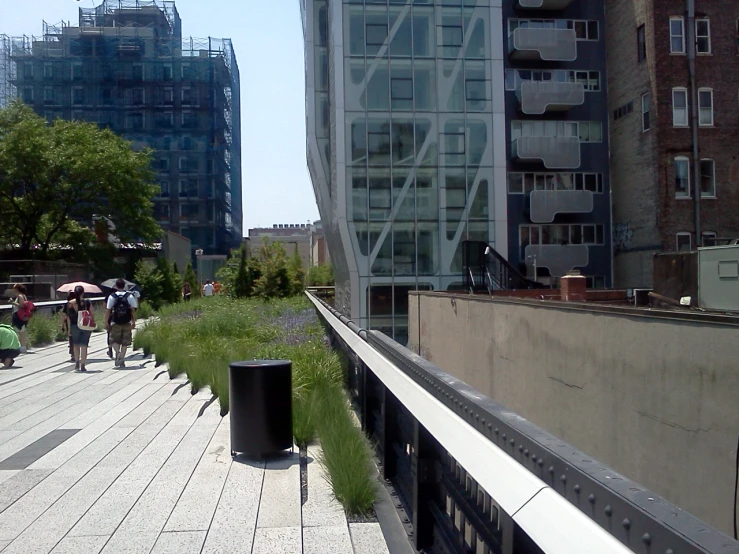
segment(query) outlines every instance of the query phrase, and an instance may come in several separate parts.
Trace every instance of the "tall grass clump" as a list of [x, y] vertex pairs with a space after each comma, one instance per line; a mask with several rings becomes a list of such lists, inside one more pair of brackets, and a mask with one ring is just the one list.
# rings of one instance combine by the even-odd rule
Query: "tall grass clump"
[[144, 300], [145, 301], [140, 302], [137, 310], [136, 311], [136, 315], [137, 319], [144, 319], [146, 320], [154, 316], [156, 312], [153, 307], [148, 301]]
[[264, 301], [209, 297], [163, 307], [157, 312], [158, 318], [149, 320], [136, 334], [133, 347], [155, 356], [157, 365], [167, 364], [170, 377], [187, 374], [193, 394], [207, 385], [218, 399], [222, 416], [228, 413], [228, 364], [237, 360], [262, 359], [287, 359], [292, 361], [293, 403], [293, 430], [295, 441], [302, 449], [317, 439], [322, 443], [323, 455], [320, 461], [325, 467], [335, 495], [349, 514], [361, 515], [371, 511], [376, 495], [371, 446], [361, 430], [355, 426], [344, 387], [345, 374], [343, 360], [328, 347], [324, 331], [310, 303], [303, 297]]
[[[35, 347], [48, 345], [54, 342], [64, 335], [61, 331], [61, 319], [59, 315], [50, 315], [36, 313], [28, 322], [26, 328], [26, 334], [29, 345]], [[67, 339], [64, 336], [61, 340]]]

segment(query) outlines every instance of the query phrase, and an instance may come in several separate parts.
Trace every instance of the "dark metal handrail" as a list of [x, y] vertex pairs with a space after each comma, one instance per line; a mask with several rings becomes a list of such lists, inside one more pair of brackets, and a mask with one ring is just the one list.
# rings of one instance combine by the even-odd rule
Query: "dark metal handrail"
[[529, 279], [516, 270], [511, 264], [490, 245], [483, 241], [463, 241], [463, 260], [465, 283], [465, 287], [471, 292], [502, 290], [531, 289], [543, 289], [548, 287], [536, 281]]
[[[332, 345], [346, 354], [350, 388], [357, 405], [362, 427], [375, 442], [383, 476], [396, 492], [397, 504], [407, 517], [409, 536], [418, 550], [435, 554], [481, 552], [536, 554], [541, 552], [582, 553], [584, 545], [604, 531], [613, 542], [597, 552], [618, 552], [620, 547], [642, 554], [739, 554], [739, 543], [514, 413], [380, 333], [363, 330], [313, 294], [308, 294], [327, 328]], [[511, 503], [492, 494], [488, 479], [488, 490], [454, 457], [471, 450], [473, 456], [461, 456], [467, 460], [493, 455], [494, 459], [482, 458], [482, 466], [499, 463], [501, 455], [509, 461], [508, 471], [517, 466], [543, 487], [522, 507], [506, 512]], [[446, 416], [440, 412], [434, 415], [439, 430], [460, 421], [476, 432], [474, 442], [459, 450], [459, 440], [452, 455], [448, 438], [432, 435], [420, 420], [432, 421], [427, 413], [416, 413], [391, 392], [404, 396], [413, 385], [452, 412]], [[386, 382], [379, 359], [410, 380], [400, 389]], [[532, 514], [530, 508], [538, 503], [551, 509]], [[545, 527], [561, 520], [564, 527]], [[511, 479], [503, 471], [497, 480]], [[510, 474], [520, 481], [522, 473]], [[573, 508], [580, 518], [570, 517]], [[449, 423], [437, 423], [447, 417]]]

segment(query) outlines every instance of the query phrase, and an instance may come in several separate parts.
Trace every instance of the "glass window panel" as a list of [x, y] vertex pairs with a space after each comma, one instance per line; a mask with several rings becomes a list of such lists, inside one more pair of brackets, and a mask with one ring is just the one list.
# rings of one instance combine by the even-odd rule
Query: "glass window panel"
[[466, 30], [471, 28], [469, 35], [469, 40], [465, 52], [465, 58], [486, 58], [485, 38], [486, 32], [486, 18], [474, 18], [475, 10], [466, 9], [464, 14]]
[[421, 166], [437, 166], [437, 156], [438, 148], [436, 138], [436, 132], [432, 133], [432, 123], [429, 119], [418, 118], [416, 121], [415, 131], [416, 131], [415, 143], [416, 149], [416, 157], [421, 158], [420, 163]]
[[376, 165], [389, 166], [390, 162], [390, 125], [388, 120], [370, 120], [368, 123], [368, 131], [367, 140], [369, 164]]
[[701, 183], [701, 196], [706, 197], [716, 197], [715, 180], [715, 167], [714, 160], [708, 159], [704, 159], [700, 161]]
[[[393, 168], [392, 175], [392, 189], [393, 199], [394, 221], [415, 221], [415, 197], [414, 180], [410, 168]], [[405, 185], [408, 185], [406, 192], [400, 199]]]
[[367, 23], [366, 26], [366, 43], [368, 47], [373, 46], [382, 46], [386, 40], [388, 35], [388, 24]]
[[675, 171], [675, 195], [678, 197], [686, 197], [690, 196], [690, 189], [689, 160], [685, 157], [676, 157], [674, 161]]
[[438, 210], [438, 189], [437, 180], [438, 176], [436, 168], [418, 168], [416, 171], [416, 215], [418, 220], [437, 220], [439, 215]]
[[450, 90], [449, 97], [446, 106], [441, 105], [439, 109], [449, 112], [464, 112], [466, 103], [465, 94], [464, 72], [463, 72], [460, 64], [454, 60], [440, 60], [441, 70], [437, 75], [439, 82], [438, 86], [440, 91]]
[[488, 145], [488, 128], [486, 122], [482, 121], [468, 120], [467, 127], [467, 149], [466, 147], [467, 162], [469, 166], [475, 166], [480, 165]]
[[393, 233], [387, 233], [375, 259], [372, 265], [371, 271], [373, 275], [391, 275], [392, 273], [393, 258], [392, 239]]
[[366, 101], [367, 109], [371, 111], [385, 111], [389, 110], [390, 104], [390, 87], [388, 63], [388, 58], [383, 58], [378, 63], [373, 74], [368, 68], [368, 82], [366, 92]]
[[[489, 180], [484, 178], [479, 181], [476, 193], [472, 200], [469, 215], [469, 219], [487, 220], [489, 216]], [[478, 174], [469, 171], [468, 175], [471, 180], [468, 185], [472, 186], [477, 175]], [[480, 168], [479, 171], [491, 172], [491, 170]]]
[[438, 246], [439, 240], [438, 224], [426, 223], [422, 222], [418, 224], [417, 247], [417, 270], [419, 275], [433, 275], [438, 272], [439, 260]]
[[345, 6], [345, 20], [349, 21], [346, 27], [346, 41], [349, 47], [349, 55], [364, 56], [365, 52], [365, 36], [364, 15], [362, 6]]
[[394, 119], [392, 123], [392, 154], [393, 164], [400, 165], [413, 165], [415, 157], [414, 152], [414, 125], [412, 119]]
[[414, 223], [395, 223], [393, 229], [393, 267], [395, 275], [415, 275], [416, 257], [416, 241]]
[[428, 61], [416, 60], [414, 63], [414, 87], [415, 111], [436, 111], [436, 88], [435, 65], [434, 61]]
[[352, 185], [352, 195], [351, 199], [352, 205], [351, 212], [353, 221], [368, 221], [368, 199], [367, 172], [365, 168], [359, 167], [348, 168]]
[[433, 57], [434, 53], [433, 14], [434, 16], [433, 8], [423, 8], [414, 6], [412, 20], [413, 44], [413, 53], [414, 57]]
[[523, 173], [508, 173], [508, 190], [509, 194], [523, 194]]
[[[413, 41], [412, 32], [412, 20], [410, 10], [399, 9], [395, 8], [390, 8], [390, 19], [391, 27], [397, 25], [396, 31], [389, 46], [389, 55], [392, 57], [410, 57], [412, 54]], [[398, 18], [402, 18], [400, 22], [396, 23]]]

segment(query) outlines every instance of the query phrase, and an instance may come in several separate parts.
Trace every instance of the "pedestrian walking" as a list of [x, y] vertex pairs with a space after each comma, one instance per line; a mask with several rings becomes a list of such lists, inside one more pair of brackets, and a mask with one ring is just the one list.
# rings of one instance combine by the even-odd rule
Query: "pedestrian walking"
[[73, 348], [75, 361], [75, 370], [86, 372], [86, 364], [89, 342], [92, 331], [81, 327], [86, 327], [81, 319], [91, 312], [92, 307], [90, 301], [84, 298], [84, 288], [81, 286], [76, 286], [74, 290], [74, 298], [68, 302], [67, 314], [69, 321], [70, 332], [73, 344]]
[[62, 330], [68, 338], [68, 343], [70, 358], [71, 363], [76, 361], [74, 353], [74, 349], [72, 336], [71, 331], [71, 325], [70, 320], [68, 314], [69, 304], [75, 297], [74, 292], [70, 291], [68, 294], [67, 303], [64, 307], [62, 313]]
[[212, 284], [210, 280], [207, 280], [205, 285], [203, 287], [203, 296], [208, 297], [210, 297], [214, 295], [215, 286]]
[[125, 368], [125, 358], [127, 347], [132, 344], [132, 331], [135, 327], [135, 311], [138, 306], [137, 298], [130, 292], [124, 290], [126, 285], [124, 279], [117, 279], [115, 289], [108, 299], [106, 305], [106, 327], [110, 333], [110, 341], [115, 354], [115, 367]]
[[0, 361], [5, 369], [12, 367], [15, 358], [19, 356], [21, 352], [21, 347], [19, 338], [14, 328], [14, 327], [0, 323]]
[[[23, 314], [25, 313], [24, 306], [28, 301], [26, 287], [22, 284], [16, 283], [13, 287], [16, 297], [10, 299], [13, 307], [12, 321], [12, 325], [16, 330], [20, 343], [20, 349], [21, 353], [26, 353], [27, 349], [26, 326], [28, 321]], [[30, 312], [27, 317], [30, 319]]]

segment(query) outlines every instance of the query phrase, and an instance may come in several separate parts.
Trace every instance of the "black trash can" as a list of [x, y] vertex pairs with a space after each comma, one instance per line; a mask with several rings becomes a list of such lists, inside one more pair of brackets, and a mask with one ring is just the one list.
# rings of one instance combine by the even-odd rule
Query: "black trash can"
[[232, 455], [243, 453], [250, 457], [262, 458], [266, 455], [293, 447], [292, 414], [292, 369], [290, 360], [256, 360], [231, 363], [229, 367], [229, 398], [231, 446]]

